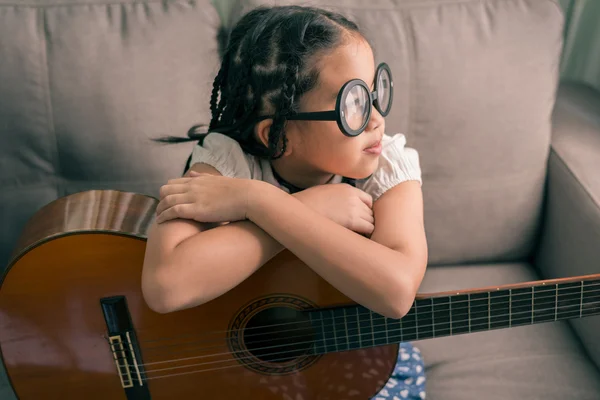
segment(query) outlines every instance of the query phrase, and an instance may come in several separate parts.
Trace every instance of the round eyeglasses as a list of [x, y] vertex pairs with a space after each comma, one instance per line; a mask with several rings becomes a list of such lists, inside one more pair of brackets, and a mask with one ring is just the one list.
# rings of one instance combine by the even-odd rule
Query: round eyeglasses
[[[393, 82], [390, 68], [386, 63], [382, 63], [377, 66], [375, 77], [375, 89], [372, 93], [369, 86], [362, 79], [352, 79], [343, 85], [337, 97], [335, 110], [314, 112], [304, 112], [289, 115], [286, 120], [336, 121], [341, 131], [348, 136], [357, 136], [365, 130], [371, 116], [373, 105], [383, 117], [388, 115], [391, 109], [393, 98]], [[272, 116], [260, 116], [257, 122], [274, 117]]]

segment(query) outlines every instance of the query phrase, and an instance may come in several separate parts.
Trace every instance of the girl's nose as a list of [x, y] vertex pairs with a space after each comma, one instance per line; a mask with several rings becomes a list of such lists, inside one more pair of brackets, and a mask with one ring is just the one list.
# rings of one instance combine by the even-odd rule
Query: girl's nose
[[366, 130], [370, 131], [374, 130], [378, 128], [384, 123], [384, 119], [383, 117], [375, 107], [373, 107], [371, 112], [370, 119], [367, 125]]

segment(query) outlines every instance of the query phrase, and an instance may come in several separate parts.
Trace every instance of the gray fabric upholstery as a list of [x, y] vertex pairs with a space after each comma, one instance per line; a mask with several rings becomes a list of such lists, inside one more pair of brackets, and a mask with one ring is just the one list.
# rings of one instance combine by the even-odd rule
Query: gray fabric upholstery
[[[600, 273], [600, 93], [590, 88], [580, 85], [563, 85], [555, 107], [551, 155], [549, 160], [548, 197], [545, 219], [545, 227], [536, 264], [543, 276], [554, 278], [577, 275], [596, 274]], [[571, 322], [582, 341], [597, 365], [600, 365], [600, 344], [598, 333], [600, 329], [600, 316], [582, 320], [575, 320]]]
[[[522, 261], [533, 253], [539, 232], [550, 139], [550, 116], [554, 104], [563, 19], [558, 6], [550, 0], [312, 0], [302, 2], [339, 9], [356, 20], [374, 46], [376, 59], [389, 62], [395, 78], [395, 106], [387, 121], [388, 133], [402, 132], [420, 153], [423, 170], [426, 224], [431, 264], [420, 292], [475, 287], [537, 279], [536, 270]], [[180, 174], [192, 144], [165, 147], [149, 142], [149, 138], [170, 134], [181, 135], [194, 123], [208, 123], [211, 83], [217, 70], [217, 14], [208, 1], [162, 0], [0, 0], [0, 184], [0, 269], [4, 265], [25, 221], [39, 208], [58, 197], [81, 190], [110, 188], [156, 195], [161, 183]], [[567, 323], [556, 323], [418, 342], [427, 362], [428, 399], [600, 399], [600, 374]], [[549, 168], [550, 180], [546, 228], [537, 265], [543, 277], [598, 272], [585, 261], [599, 259], [594, 239], [600, 232], [598, 209], [600, 190], [593, 166], [598, 164], [598, 96], [569, 86], [560, 92]], [[600, 364], [597, 341], [598, 319], [589, 319], [573, 324], [593, 358]], [[232, 21], [262, 0], [242, 0], [233, 8]], [[0, 399], [15, 398], [4, 379], [0, 378]]]
[[[571, 327], [565, 322], [556, 322], [428, 340], [414, 342], [422, 351], [426, 367], [428, 400], [496, 400], [517, 399], [540, 400], [597, 400], [600, 396], [600, 373], [579, 342], [574, 337]], [[420, 293], [428, 293], [477, 287], [485, 287], [529, 281], [540, 279], [531, 266], [525, 263], [449, 266], [430, 267], [420, 289]]]
[[0, 182], [3, 188], [0, 195], [0, 267], [4, 269], [11, 249], [26, 220], [37, 210], [52, 200], [70, 193], [91, 189], [119, 189], [157, 195], [161, 183], [181, 173], [192, 144], [165, 146], [149, 141], [155, 137], [169, 135], [184, 136], [191, 125], [200, 122], [208, 123], [210, 114], [208, 107], [214, 76], [218, 68], [216, 37], [219, 20], [209, 1], [125, 1], [121, 3], [68, 1], [53, 2], [25, 1], [18, 3], [0, 0]]
[[[155, 137], [170, 135], [183, 136], [193, 123], [209, 123], [210, 112], [208, 107], [213, 78], [219, 68], [216, 37], [220, 21], [209, 0], [189, 1], [131, 1], [109, 2], [100, 0], [22, 1], [0, 0], [0, 184], [0, 270], [4, 269], [11, 251], [25, 222], [42, 206], [64, 195], [89, 189], [119, 189], [157, 196], [161, 184], [181, 174], [192, 144], [165, 146], [149, 141]], [[4, 369], [0, 368], [0, 399], [13, 399], [14, 395], [6, 380]]]
[[550, 133], [550, 118], [554, 101], [562, 39], [562, 14], [555, 2], [544, 0], [447, 1], [373, 0], [298, 1], [294, 0], [239, 0], [231, 16], [230, 26], [244, 12], [259, 4], [311, 4], [340, 11], [357, 22], [374, 48], [376, 61], [386, 61], [391, 67], [395, 82], [394, 106], [386, 121], [386, 133], [404, 132], [409, 144], [420, 152], [424, 184], [425, 219], [431, 264], [440, 264], [483, 261], [519, 260], [532, 253], [539, 225]]

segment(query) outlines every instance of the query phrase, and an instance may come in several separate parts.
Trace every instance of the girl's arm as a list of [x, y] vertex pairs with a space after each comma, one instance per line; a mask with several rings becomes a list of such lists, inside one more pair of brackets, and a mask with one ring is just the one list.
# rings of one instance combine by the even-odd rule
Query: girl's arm
[[[410, 309], [424, 273], [427, 260], [427, 253], [423, 223], [421, 190], [418, 181], [404, 182], [387, 191], [373, 206], [376, 224], [371, 240], [357, 234], [333, 221], [296, 198], [265, 182], [204, 175], [193, 179], [187, 178], [176, 180], [167, 186], [164, 197], [158, 207], [160, 221], [182, 218], [204, 221], [226, 221], [246, 218], [287, 248], [334, 286], [358, 303], [389, 317], [401, 317]], [[213, 230], [200, 233], [189, 239], [189, 248], [173, 248], [154, 275], [154, 281], [159, 281], [159, 301], [167, 305], [154, 308], [168, 311], [200, 304], [223, 293], [223, 287], [236, 285], [262, 264], [257, 260], [250, 272], [244, 265], [232, 261], [248, 257], [236, 248], [237, 255], [226, 254], [230, 244], [239, 242], [223, 226]], [[354, 215], [362, 215], [366, 203], [344, 203], [351, 192], [343, 191], [352, 189], [364, 196], [361, 190], [340, 185], [340, 191], [334, 191], [334, 185], [324, 185], [322, 190], [332, 190], [327, 195], [339, 193], [340, 197], [331, 202], [338, 208], [343, 207], [345, 216], [349, 211], [358, 210]], [[209, 251], [214, 248], [219, 249], [222, 259], [199, 259], [203, 249]], [[226, 284], [218, 289], [215, 283]], [[258, 244], [253, 251], [261, 251]], [[249, 250], [244, 242], [243, 251]]]
[[[283, 249], [282, 245], [263, 230], [250, 221], [246, 220], [224, 224], [207, 224], [194, 221], [192, 215], [187, 216], [179, 215], [165, 222], [153, 223], [149, 231], [142, 276], [142, 290], [146, 303], [157, 312], [169, 312], [202, 304], [228, 291], [243, 281]], [[292, 196], [346, 229], [370, 235], [373, 231], [372, 198], [361, 190], [345, 185], [326, 185], [305, 190]], [[187, 175], [191, 176], [192, 172], [220, 176], [219, 171], [205, 164], [195, 164]], [[161, 194], [162, 199], [157, 211], [172, 197]], [[193, 193], [188, 193], [188, 201], [198, 196]], [[204, 193], [209, 188], [199, 187], [200, 192]], [[173, 181], [190, 181], [190, 177]], [[181, 195], [175, 194], [172, 198], [181, 199]], [[165, 186], [176, 187], [177, 183]], [[277, 189], [288, 197], [292, 197]]]
[[[280, 244], [251, 221], [240, 221], [227, 224], [206, 224], [187, 219], [174, 219], [158, 224], [154, 222], [149, 229], [142, 275], [142, 289], [145, 301], [156, 312], [165, 313], [204, 303], [226, 292], [239, 284], [283, 249]], [[206, 164], [196, 164], [190, 169], [197, 172], [215, 175], [221, 175], [216, 169]]]
[[387, 191], [374, 205], [375, 227], [371, 240], [346, 229], [317, 213], [296, 199], [262, 182], [253, 183], [248, 202], [247, 218], [256, 224], [296, 255], [332, 285], [355, 301], [374, 311], [393, 318], [401, 318], [410, 310], [424, 274], [427, 261], [427, 249], [424, 231], [421, 188], [418, 181], [406, 181]]

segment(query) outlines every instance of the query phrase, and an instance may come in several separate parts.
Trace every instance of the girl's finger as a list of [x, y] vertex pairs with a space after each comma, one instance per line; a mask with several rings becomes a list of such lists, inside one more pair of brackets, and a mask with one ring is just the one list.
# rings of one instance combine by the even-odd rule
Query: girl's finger
[[[184, 183], [175, 183], [171, 184], [167, 184], [160, 187], [159, 194], [160, 200], [161, 200], [170, 195], [178, 194], [187, 192], [189, 189], [188, 185]], [[187, 178], [190, 179], [192, 178]]]
[[162, 223], [170, 220], [179, 218], [186, 219], [193, 219], [192, 217], [193, 209], [192, 204], [178, 204], [165, 210], [159, 214], [156, 219], [156, 223]]
[[161, 213], [167, 209], [180, 204], [187, 204], [193, 202], [187, 194], [172, 194], [165, 197], [161, 200], [157, 206], [156, 211], [157, 215]]
[[360, 199], [370, 208], [372, 208], [373, 204], [373, 201], [372, 196], [365, 192], [359, 189], [356, 189], [360, 192], [358, 194]]
[[364, 220], [360, 220], [355, 228], [355, 232], [361, 234], [363, 234], [369, 236], [371, 235], [374, 229], [374, 225]]
[[177, 184], [186, 183], [193, 179], [190, 177], [181, 177], [179, 178], [171, 179], [167, 181], [167, 185], [173, 184]]
[[[374, 217], [372, 212], [366, 212], [365, 212], [361, 214], [361, 218], [367, 222], [371, 224], [374, 224]], [[370, 211], [370, 209], [368, 210]]]

